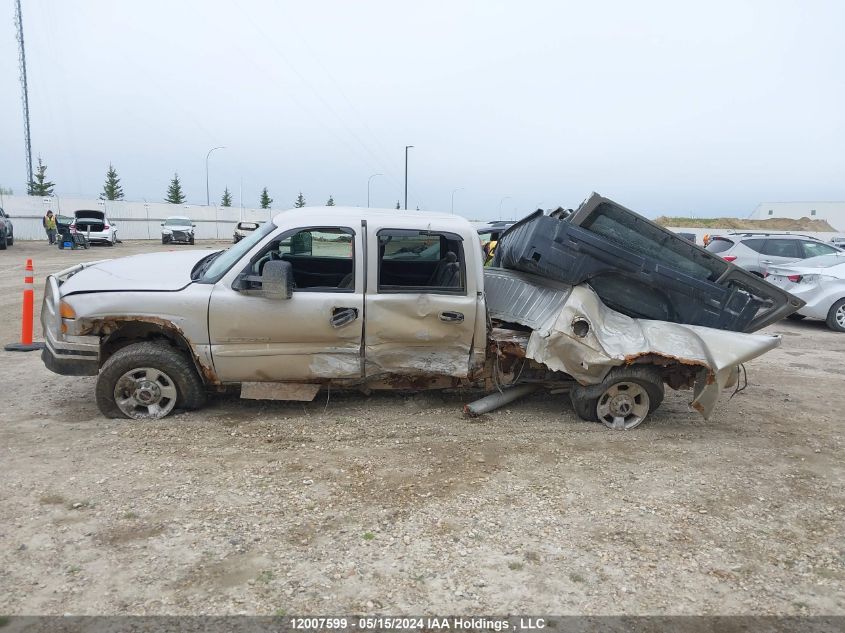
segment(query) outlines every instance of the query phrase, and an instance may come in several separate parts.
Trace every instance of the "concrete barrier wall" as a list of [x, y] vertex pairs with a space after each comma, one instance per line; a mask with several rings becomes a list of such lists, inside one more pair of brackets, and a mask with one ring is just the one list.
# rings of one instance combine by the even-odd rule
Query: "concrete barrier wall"
[[104, 201], [93, 198], [75, 198], [18, 196], [3, 196], [2, 206], [13, 222], [15, 238], [19, 240], [36, 240], [47, 239], [41, 221], [48, 209], [57, 214], [72, 216], [75, 210], [88, 209], [105, 211], [107, 218], [115, 225], [119, 239], [160, 239], [161, 223], [169, 216], [188, 216], [196, 225], [196, 239], [231, 239], [236, 223], [240, 221], [265, 221], [281, 210], [190, 205], [176, 205], [155, 202], [117, 201]]
[[[118, 237], [122, 239], [160, 239], [160, 223], [170, 216], [188, 216], [196, 225], [196, 239], [231, 239], [236, 222], [242, 221], [266, 221], [281, 210], [193, 205], [174, 205], [160, 202], [114, 201], [104, 201], [93, 198], [33, 197], [35, 196], [4, 196], [1, 205], [10, 216], [14, 225], [15, 238], [21, 240], [36, 240], [47, 239], [40, 221], [48, 209], [60, 214], [72, 216], [74, 211], [82, 209], [104, 210], [108, 219], [116, 225]], [[695, 233], [697, 244], [702, 245], [704, 234], [717, 235], [728, 235], [733, 231], [726, 229], [670, 228], [674, 232]], [[845, 237], [845, 233], [820, 233], [792, 231], [828, 241], [834, 236]], [[782, 231], [770, 231], [770, 233], [790, 233]]]

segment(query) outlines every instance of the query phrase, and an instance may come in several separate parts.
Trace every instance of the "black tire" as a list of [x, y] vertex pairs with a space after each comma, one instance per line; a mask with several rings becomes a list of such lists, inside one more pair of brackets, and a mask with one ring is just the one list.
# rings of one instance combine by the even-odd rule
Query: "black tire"
[[833, 304], [828, 313], [826, 321], [827, 326], [832, 330], [839, 332], [845, 332], [845, 319], [842, 319], [838, 314], [840, 311], [845, 312], [845, 298], [843, 298]]
[[206, 395], [203, 383], [190, 360], [180, 351], [166, 342], [139, 342], [123, 347], [112, 355], [101, 368], [96, 385], [96, 400], [99, 409], [104, 416], [111, 418], [130, 418], [118, 406], [113, 395], [117, 382], [124, 374], [136, 368], [147, 367], [159, 370], [167, 374], [175, 384], [177, 393], [175, 408], [188, 409], [197, 409], [205, 403]]
[[6, 250], [7, 246], [7, 240], [5, 234], [1, 240], [0, 238], [0, 250]]
[[14, 237], [13, 233], [11, 234], [10, 234], [8, 239], [7, 242], [9, 246], [12, 246], [14, 243]]
[[798, 321], [802, 320], [806, 318], [805, 316], [797, 313], [789, 314], [786, 318], [793, 321]]
[[587, 386], [576, 385], [570, 392], [570, 400], [577, 415], [582, 419], [588, 421], [599, 422], [598, 407], [599, 401], [608, 389], [620, 383], [635, 383], [643, 387], [648, 396], [649, 402], [648, 414], [654, 412], [662, 403], [664, 396], [664, 387], [662, 379], [656, 368], [643, 365], [631, 365], [612, 369], [604, 380], [597, 385]]
[[190, 246], [195, 244], [195, 240], [194, 237], [191, 237], [189, 241]]

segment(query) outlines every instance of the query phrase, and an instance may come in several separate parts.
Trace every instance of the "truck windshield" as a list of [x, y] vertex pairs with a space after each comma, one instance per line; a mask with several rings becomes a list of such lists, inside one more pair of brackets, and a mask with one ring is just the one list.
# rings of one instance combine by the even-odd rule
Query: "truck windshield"
[[218, 255], [204, 272], [199, 280], [209, 282], [215, 282], [258, 243], [277, 228], [274, 222], [270, 221], [265, 223], [258, 229], [236, 244]]

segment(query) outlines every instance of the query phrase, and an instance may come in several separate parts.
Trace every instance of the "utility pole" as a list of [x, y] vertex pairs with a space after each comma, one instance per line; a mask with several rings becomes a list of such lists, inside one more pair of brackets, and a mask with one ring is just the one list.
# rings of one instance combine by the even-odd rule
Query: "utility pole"
[[21, 3], [20, 0], [16, 0], [15, 22], [17, 29], [16, 39], [19, 45], [19, 56], [20, 78], [22, 89], [22, 100], [24, 119], [24, 127], [26, 158], [27, 188], [33, 180], [31, 149], [30, 121], [28, 99], [28, 90], [25, 53], [24, 37], [22, 21]]
[[451, 194], [450, 213], [454, 215], [454, 196], [457, 191], [465, 189], [463, 187], [459, 187], [452, 190]]
[[407, 202], [408, 180], [408, 149], [415, 146], [405, 146], [405, 172], [404, 195], [404, 209], [407, 210]]
[[499, 220], [503, 219], [502, 218], [502, 203], [506, 200], [511, 199], [510, 195], [501, 198], [499, 202]]
[[205, 164], [206, 170], [207, 199], [207, 206], [210, 206], [209, 179], [209, 170], [208, 166], [209, 158], [212, 152], [218, 149], [224, 149], [226, 146], [217, 146], [219, 147], [214, 147], [210, 149], [207, 153]]
[[384, 174], [380, 173], [377, 173], [377, 174], [370, 175], [368, 179], [367, 192], [367, 208], [371, 207], [370, 206], [370, 184], [373, 178], [378, 176], [382, 176]]

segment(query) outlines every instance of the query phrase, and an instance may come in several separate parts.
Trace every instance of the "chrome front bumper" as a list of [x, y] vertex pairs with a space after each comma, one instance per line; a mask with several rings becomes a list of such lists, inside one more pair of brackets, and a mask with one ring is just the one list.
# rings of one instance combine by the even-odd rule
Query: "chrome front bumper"
[[100, 341], [98, 336], [72, 336], [62, 333], [62, 318], [60, 312], [61, 297], [57, 277], [50, 274], [47, 278], [41, 312], [41, 322], [45, 345], [42, 355], [42, 360], [47, 368], [56, 373], [64, 375], [97, 375], [99, 368]]

